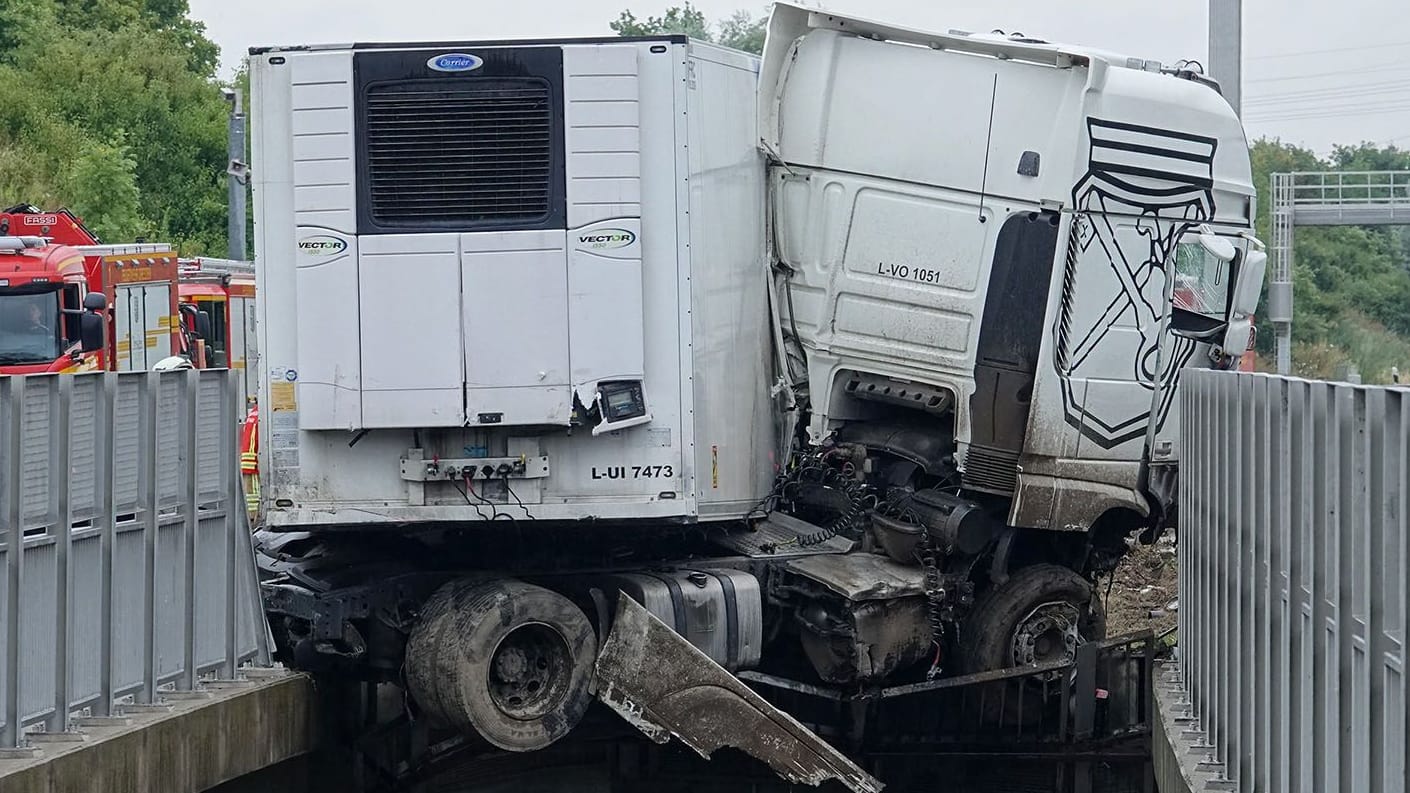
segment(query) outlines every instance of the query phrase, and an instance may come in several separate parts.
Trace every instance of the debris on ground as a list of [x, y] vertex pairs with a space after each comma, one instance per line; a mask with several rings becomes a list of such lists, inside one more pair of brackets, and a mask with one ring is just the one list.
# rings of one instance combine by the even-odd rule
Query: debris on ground
[[1159, 633], [1175, 626], [1178, 613], [1178, 564], [1173, 534], [1168, 533], [1153, 545], [1134, 544], [1131, 550], [1110, 577], [1099, 581], [1099, 593], [1104, 597], [1107, 617], [1107, 635], [1112, 636], [1151, 628]]

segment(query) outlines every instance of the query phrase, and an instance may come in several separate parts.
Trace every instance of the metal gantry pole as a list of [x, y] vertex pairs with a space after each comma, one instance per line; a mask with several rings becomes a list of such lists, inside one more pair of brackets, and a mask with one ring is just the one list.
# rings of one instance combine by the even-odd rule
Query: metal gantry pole
[[1283, 375], [1291, 374], [1291, 326], [1293, 306], [1294, 205], [1293, 187], [1295, 175], [1291, 173], [1275, 173], [1269, 178], [1272, 201], [1270, 212], [1271, 233], [1267, 317], [1274, 324], [1277, 373]]
[[246, 230], [246, 200], [247, 182], [240, 174], [236, 164], [245, 162], [246, 117], [243, 109], [241, 92], [237, 89], [226, 95], [232, 105], [228, 126], [228, 157], [230, 164], [230, 172], [227, 176], [228, 190], [228, 255], [230, 259], [244, 261], [247, 257]]
[[1210, 0], [1208, 18], [1210, 75], [1219, 83], [1222, 93], [1237, 113], [1241, 114], [1241, 59], [1242, 37], [1242, 0]]

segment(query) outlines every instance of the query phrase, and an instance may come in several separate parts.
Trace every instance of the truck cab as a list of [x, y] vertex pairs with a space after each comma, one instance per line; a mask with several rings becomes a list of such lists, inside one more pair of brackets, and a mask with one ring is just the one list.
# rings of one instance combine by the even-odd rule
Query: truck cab
[[71, 246], [52, 244], [41, 237], [0, 237], [0, 374], [28, 374], [81, 370], [85, 366], [81, 342], [80, 300], [83, 293], [83, 255]]
[[40, 304], [41, 313], [56, 312], [42, 326], [55, 337], [41, 343], [36, 333], [27, 332], [26, 316], [12, 317], [9, 326], [0, 324], [0, 359], [18, 362], [0, 365], [8, 373], [69, 372], [97, 369], [116, 371], [143, 371], [172, 356], [190, 357], [193, 339], [184, 332], [178, 311], [178, 269], [176, 256], [170, 245], [159, 243], [104, 244], [69, 210], [47, 211], [24, 204], [0, 211], [0, 236], [6, 242], [0, 249], [0, 272], [8, 271], [9, 278], [0, 277], [0, 297], [11, 295], [15, 312], [33, 311], [27, 304]]
[[[1167, 526], [1175, 499], [1167, 479], [1149, 477], [1151, 467], [1174, 466], [1178, 420], [1172, 409], [1181, 369], [1236, 365], [1247, 344], [1249, 305], [1234, 301], [1238, 282], [1261, 283], [1264, 256], [1251, 234], [1255, 195], [1242, 125], [1223, 99], [1197, 74], [1146, 61], [1036, 41], [922, 32], [783, 6], [773, 15], [759, 94], [762, 143], [769, 153], [777, 291], [796, 384], [807, 390], [809, 442], [895, 432], [893, 454], [916, 461], [925, 473], [999, 509], [1009, 527], [1115, 538], [1136, 526]], [[920, 436], [938, 444], [936, 453], [916, 456]]]

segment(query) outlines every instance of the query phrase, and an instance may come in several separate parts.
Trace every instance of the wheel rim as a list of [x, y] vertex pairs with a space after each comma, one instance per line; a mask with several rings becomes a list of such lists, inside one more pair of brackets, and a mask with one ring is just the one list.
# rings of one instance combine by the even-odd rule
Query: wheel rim
[[1066, 602], [1051, 602], [1040, 605], [1019, 621], [1015, 628], [1012, 650], [1014, 666], [1030, 666], [1055, 662], [1071, 663], [1075, 660], [1077, 647], [1084, 642], [1079, 630], [1081, 611], [1076, 605]]
[[488, 694], [495, 707], [509, 717], [526, 721], [541, 718], [556, 708], [566, 696], [571, 683], [573, 660], [571, 649], [559, 632], [542, 623], [529, 623], [511, 630], [498, 644], [491, 658], [488, 679]]

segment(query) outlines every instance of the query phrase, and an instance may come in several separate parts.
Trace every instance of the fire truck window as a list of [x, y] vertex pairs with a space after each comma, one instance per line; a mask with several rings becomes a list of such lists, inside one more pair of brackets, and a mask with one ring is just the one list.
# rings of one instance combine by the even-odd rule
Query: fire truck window
[[64, 286], [62, 294], [62, 308], [66, 311], [63, 315], [63, 336], [66, 344], [75, 343], [81, 340], [81, 313], [68, 313], [69, 312], [82, 312], [82, 292], [79, 284], [69, 284]]
[[227, 351], [226, 332], [226, 303], [222, 300], [203, 301], [199, 304], [202, 311], [207, 314], [210, 322], [210, 329], [207, 337], [211, 347], [215, 350], [223, 352]]
[[51, 363], [61, 355], [59, 332], [59, 301], [56, 294], [57, 286], [38, 292], [30, 291], [0, 292], [0, 364]]

